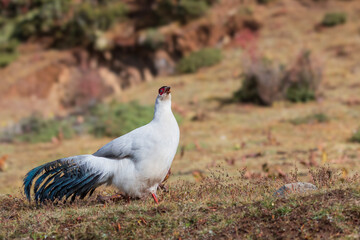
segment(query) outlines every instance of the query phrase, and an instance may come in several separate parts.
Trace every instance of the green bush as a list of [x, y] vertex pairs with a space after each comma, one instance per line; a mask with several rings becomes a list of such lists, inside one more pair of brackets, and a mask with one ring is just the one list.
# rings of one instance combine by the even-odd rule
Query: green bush
[[316, 99], [316, 92], [321, 81], [322, 77], [322, 69], [311, 57], [311, 51], [303, 51], [300, 55], [296, 61], [294, 65], [285, 75], [283, 82], [286, 92], [286, 99], [292, 102], [305, 102], [312, 101]]
[[350, 139], [351, 142], [355, 142], [360, 143], [360, 127], [352, 136]]
[[305, 102], [312, 101], [316, 99], [315, 92], [306, 85], [298, 84], [294, 84], [287, 89], [286, 95], [286, 99], [292, 102]]
[[[86, 123], [88, 127], [89, 133], [97, 137], [118, 137], [129, 132], [150, 122], [153, 118], [154, 110], [154, 106], [144, 106], [137, 103], [138, 102], [122, 103], [113, 102], [109, 104], [98, 104], [91, 108], [86, 119]], [[181, 117], [175, 114], [175, 116], [179, 124], [181, 123]]]
[[[109, 104], [97, 104], [89, 108], [87, 112], [83, 116], [86, 121], [78, 121], [76, 117], [72, 116], [61, 118], [45, 119], [38, 115], [33, 115], [27, 118], [22, 119], [17, 125], [7, 129], [0, 129], [0, 141], [16, 141], [36, 143], [39, 142], [47, 142], [51, 141], [53, 137], [58, 137], [61, 135], [66, 139], [71, 138], [78, 134], [89, 133], [97, 137], [118, 137], [148, 123], [153, 119], [154, 110], [154, 106], [143, 106], [138, 104], [137, 102], [122, 103], [113, 102]], [[182, 118], [175, 114], [175, 116], [179, 124], [181, 124]]]
[[181, 59], [177, 65], [177, 72], [182, 73], [191, 73], [195, 72], [202, 67], [211, 66], [216, 64], [220, 62], [222, 58], [221, 52], [219, 49], [211, 48], [205, 48], [201, 50], [196, 52], [191, 53], [190, 55]]
[[178, 13], [181, 19], [181, 20], [185, 21], [200, 17], [201, 16], [205, 14], [208, 9], [208, 5], [206, 1], [192, 0], [181, 0], [183, 1], [180, 1], [178, 8], [179, 7]]
[[347, 18], [346, 14], [342, 12], [333, 12], [331, 13], [327, 13], [324, 17], [322, 21], [322, 25], [329, 27], [335, 26], [340, 24], [344, 24], [346, 22]]
[[31, 37], [51, 36], [54, 46], [61, 47], [70, 47], [78, 45], [85, 47], [94, 47], [96, 41], [101, 34], [100, 33], [107, 30], [117, 21], [123, 20], [127, 13], [127, 9], [125, 3], [112, 0], [93, 1], [89, 0], [84, 0], [79, 2], [72, 0], [55, 0], [51, 1], [45, 0], [35, 0], [31, 1], [10, 1], [6, 7], [0, 9], [0, 66], [5, 66], [16, 58], [16, 47], [10, 52], [8, 51], [4, 52], [1, 48], [9, 44], [13, 41], [18, 42], [25, 41]]
[[17, 41], [12, 39], [12, 40], [5, 42], [1, 42], [0, 40], [0, 67], [3, 67], [7, 65], [16, 59], [18, 55], [17, 51], [17, 47], [18, 43]]
[[61, 27], [65, 20], [66, 22], [67, 13], [70, 9], [71, 0], [65, 0], [43, 1], [38, 0], [34, 2], [28, 6], [22, 6], [21, 1], [19, 1], [19, 5], [14, 6], [14, 8], [24, 7], [27, 11], [23, 14], [17, 11], [12, 20], [13, 20], [16, 26], [13, 33], [12, 37], [21, 40], [25, 40], [32, 36], [36, 35], [40, 35], [49, 34], [53, 33], [55, 29]]
[[281, 89], [281, 81], [283, 74], [283, 70], [281, 66], [276, 66], [270, 61], [266, 59], [259, 59], [261, 60], [252, 61], [245, 63], [245, 71], [243, 75], [242, 84], [240, 89], [234, 93], [234, 100], [242, 102], [253, 103], [260, 105], [271, 105], [273, 101], [280, 99]]
[[180, 22], [185, 23], [191, 20], [203, 16], [207, 11], [211, 5], [218, 1], [216, 0], [182, 0], [178, 1], [168, 0], [160, 0], [157, 7], [154, 11], [155, 14], [154, 19], [158, 19], [158, 24], [161, 25], [166, 24], [172, 21], [182, 21]]
[[95, 45], [97, 38], [102, 36], [100, 33], [107, 30], [117, 21], [124, 19], [127, 13], [127, 9], [125, 3], [119, 2], [105, 1], [104, 4], [99, 4], [95, 5], [90, 3], [85, 2], [75, 8], [75, 12], [71, 20], [66, 23], [63, 27], [63, 31], [58, 31], [56, 42], [56, 45], [65, 46], [81, 45], [86, 46], [90, 45], [91, 46]]
[[132, 130], [148, 123], [152, 120], [153, 116], [154, 110], [152, 106], [142, 106], [135, 102], [132, 102], [128, 104], [120, 104], [114, 102], [110, 104], [99, 104], [94, 107], [90, 110], [90, 117], [87, 123], [89, 125], [90, 133], [97, 137], [101, 137], [105, 136], [110, 137], [117, 137], [126, 133]]
[[73, 137], [75, 133], [72, 127], [71, 123], [65, 120], [55, 119], [45, 120], [38, 115], [34, 115], [24, 119], [20, 123], [21, 135], [14, 136], [14, 140], [18, 140], [18, 141], [35, 143], [40, 142], [47, 142], [51, 141], [53, 137], [58, 137], [61, 133], [65, 139]]
[[165, 38], [157, 29], [151, 28], [146, 30], [144, 39], [141, 44], [153, 50], [155, 50], [162, 46], [165, 42]]
[[257, 89], [257, 82], [255, 74], [250, 76], [244, 76], [244, 79], [242, 83], [242, 87], [237, 91], [235, 92], [233, 98], [234, 96], [235, 101], [253, 103], [261, 105], [266, 105], [261, 98]]

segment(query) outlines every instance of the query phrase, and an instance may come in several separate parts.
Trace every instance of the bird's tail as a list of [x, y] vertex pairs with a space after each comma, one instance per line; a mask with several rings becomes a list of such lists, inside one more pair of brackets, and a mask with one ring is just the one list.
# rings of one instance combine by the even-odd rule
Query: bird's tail
[[78, 196], [82, 199], [89, 193], [90, 196], [97, 187], [107, 182], [109, 176], [99, 169], [93, 168], [89, 162], [91, 155], [83, 155], [68, 158], [60, 159], [37, 167], [28, 172], [24, 179], [24, 192], [29, 201], [31, 200], [31, 188], [35, 179], [36, 179], [33, 190], [35, 195], [34, 200], [41, 203], [47, 200], [53, 201], [57, 199], [61, 200], [64, 196], [67, 200], [71, 195], [71, 202]]

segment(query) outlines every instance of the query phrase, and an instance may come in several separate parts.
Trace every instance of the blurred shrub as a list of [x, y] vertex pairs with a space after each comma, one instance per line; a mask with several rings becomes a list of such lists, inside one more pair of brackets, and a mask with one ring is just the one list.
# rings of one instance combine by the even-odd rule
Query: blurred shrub
[[321, 123], [325, 123], [330, 121], [330, 119], [326, 114], [322, 113], [316, 113], [314, 114], [308, 115], [308, 116], [291, 119], [289, 122], [295, 125], [308, 124]]
[[155, 50], [162, 46], [165, 42], [165, 36], [158, 31], [158, 30], [154, 28], [150, 28], [145, 31], [144, 37], [145, 38], [141, 39], [141, 44], [153, 50]]
[[113, 0], [103, 0], [99, 1], [85, 0], [79, 2], [72, 0], [38, 0], [28, 1], [21, 0], [17, 1], [8, 1], [7, 4], [0, 2], [0, 56], [0, 66], [4, 66], [10, 62], [15, 58], [16, 47], [11, 44], [13, 47], [11, 51], [2, 49], [14, 41], [17, 42], [26, 41], [29, 37], [51, 36], [54, 41], [54, 44], [63, 47], [71, 47], [75, 45], [80, 45], [85, 47], [93, 45], [99, 36], [99, 32], [108, 30], [115, 22], [123, 19], [127, 13], [127, 9], [125, 3]]
[[58, 137], [60, 136], [65, 138], [69, 138], [73, 137], [74, 133], [71, 123], [65, 120], [59, 119], [55, 119], [45, 120], [38, 115], [33, 115], [29, 117], [24, 119], [20, 123], [21, 134], [16, 136], [15, 135], [13, 140], [17, 140], [19, 141], [35, 143], [40, 142], [47, 142], [51, 141], [54, 137]]
[[205, 14], [208, 9], [208, 5], [206, 1], [192, 0], [183, 0], [179, 2], [179, 8], [178, 13], [181, 20], [185, 21], [193, 19], [201, 16]]
[[275, 65], [271, 62], [266, 59], [252, 60], [247, 59], [243, 61], [244, 67], [244, 73], [243, 77], [242, 86], [238, 91], [234, 93], [234, 98], [236, 101], [253, 103], [261, 105], [270, 105], [276, 100], [281, 99], [281, 91], [280, 89], [283, 72], [281, 67]]
[[[13, 37], [20, 40], [25, 40], [34, 35], [48, 34], [52, 33], [55, 27], [60, 27], [63, 23], [69, 10], [70, 6], [70, 0], [62, 0], [46, 1], [36, 0], [38, 1], [30, 2], [28, 5], [23, 3], [23, 1], [13, 1], [13, 4], [17, 3], [13, 8], [24, 8], [20, 12], [16, 11], [15, 18], [14, 16], [13, 20], [16, 26], [13, 33]], [[11, 7], [6, 8], [11, 10]]]
[[311, 59], [311, 52], [307, 50], [301, 52], [300, 56], [295, 60], [295, 64], [287, 71], [284, 78], [282, 82], [283, 88], [286, 93], [286, 99], [293, 102], [304, 102], [311, 101], [316, 99], [316, 92], [320, 83], [322, 79], [322, 68], [316, 60]]
[[234, 99], [241, 102], [250, 102], [263, 105], [271, 105], [274, 101], [286, 99], [292, 102], [305, 102], [317, 99], [316, 98], [316, 92], [321, 81], [322, 77], [322, 67], [314, 60], [310, 56], [310, 51], [302, 51], [291, 67], [287, 69], [283, 65], [277, 64], [265, 59], [261, 59], [254, 57], [243, 60], [244, 70], [242, 87], [238, 91], [234, 93]]
[[306, 86], [308, 85], [294, 84], [293, 85], [289, 87], [286, 93], [286, 97], [289, 101], [294, 102], [305, 102], [315, 100], [315, 92], [308, 88], [310, 87]]
[[[146, 124], [150, 122], [153, 118], [154, 110], [154, 106], [144, 106], [137, 103], [138, 102], [122, 103], [113, 102], [109, 104], [100, 103], [93, 106], [79, 116], [69, 116], [65, 118], [61, 118], [45, 119], [39, 115], [35, 114], [27, 118], [22, 119], [18, 124], [0, 131], [0, 142], [8, 141], [9, 142], [16, 141], [36, 143], [39, 142], [49, 142], [54, 138], [61, 139], [68, 139], [73, 137], [78, 134], [89, 133], [97, 137], [118, 137]], [[178, 124], [181, 124], [182, 118], [175, 113]]]
[[208, 10], [210, 5], [214, 4], [218, 0], [182, 0], [178, 1], [168, 0], [160, 0], [155, 11], [156, 18], [159, 20], [159, 24], [166, 24], [172, 21], [182, 21], [180, 22], [185, 23], [191, 20], [203, 16]]
[[126, 15], [127, 11], [126, 5], [122, 2], [110, 1], [105, 1], [101, 4], [97, 4], [95, 5], [87, 2], [83, 3], [75, 8], [75, 12], [73, 17], [66, 24], [63, 28], [64, 28], [63, 34], [60, 37], [58, 34], [58, 39], [61, 41], [65, 41], [66, 45], [92, 44], [96, 42], [96, 38], [102, 36], [97, 33], [108, 30], [116, 21], [124, 19]]
[[152, 106], [142, 106], [135, 102], [133, 102], [126, 104], [119, 104], [114, 102], [110, 104], [99, 104], [94, 107], [90, 110], [90, 117], [87, 123], [89, 125], [90, 133], [97, 137], [101, 137], [105, 136], [110, 137], [117, 137], [126, 133], [136, 128], [146, 124], [152, 120], [153, 116], [154, 110]]
[[7, 65], [13, 61], [17, 58], [17, 48], [18, 42], [17, 40], [12, 38], [12, 34], [16, 25], [11, 22], [8, 22], [8, 20], [0, 15], [0, 67], [3, 67]]
[[12, 40], [5, 42], [6, 41], [2, 42], [0, 40], [0, 67], [3, 67], [7, 65], [16, 59], [18, 55], [17, 52], [17, 47], [18, 43], [16, 40], [12, 39]]
[[334, 12], [330, 13], [327, 13], [324, 17], [322, 21], [322, 25], [330, 27], [345, 23], [347, 19], [346, 13], [340, 12]]
[[[150, 122], [153, 118], [154, 110], [154, 106], [143, 106], [136, 102], [122, 103], [113, 102], [109, 104], [98, 104], [91, 108], [88, 115], [86, 123], [89, 129], [89, 133], [90, 133], [97, 137], [118, 137], [129, 132]], [[181, 118], [175, 114], [175, 116], [179, 124], [181, 123]]]
[[87, 132], [97, 137], [101, 137], [105, 136], [110, 137], [117, 137], [148, 123], [152, 120], [154, 111], [153, 106], [142, 106], [135, 102], [128, 103], [119, 103], [113, 102], [109, 104], [97, 104], [89, 108], [84, 117], [80, 117], [81, 121], [78, 121], [78, 118], [71, 116], [64, 118], [45, 119], [39, 115], [33, 115], [27, 118], [22, 119], [18, 124], [8, 129], [3, 129], [0, 139], [2, 141], [16, 141], [36, 143], [39, 142], [48, 142], [55, 138], [63, 138], [68, 139], [74, 137], [75, 135]]
[[221, 52], [219, 49], [211, 48], [205, 48], [203, 49], [192, 53], [188, 56], [181, 59], [177, 65], [177, 72], [182, 73], [191, 73], [195, 72], [202, 67], [211, 66], [216, 64], [220, 62], [222, 58]]
[[351, 142], [355, 142], [360, 143], [360, 128], [355, 132], [354, 133], [350, 139]]

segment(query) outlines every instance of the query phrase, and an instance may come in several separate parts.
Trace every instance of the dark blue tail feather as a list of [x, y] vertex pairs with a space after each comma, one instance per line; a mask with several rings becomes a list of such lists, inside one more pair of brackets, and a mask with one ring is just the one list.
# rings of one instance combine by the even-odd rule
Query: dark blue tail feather
[[83, 199], [89, 192], [92, 193], [99, 186], [106, 182], [100, 182], [101, 178], [101, 173], [89, 169], [86, 164], [82, 164], [71, 158], [68, 159], [60, 159], [37, 167], [28, 172], [24, 179], [24, 192], [29, 201], [31, 200], [31, 189], [33, 181], [36, 179], [34, 186], [35, 201], [41, 203], [47, 200], [53, 201], [57, 199], [60, 200], [64, 197], [68, 198], [72, 196], [71, 200], [74, 200], [78, 196]]
[[30, 192], [32, 183], [34, 179], [43, 169], [46, 164], [40, 166], [35, 168], [28, 172], [24, 179], [24, 191], [27, 198], [30, 202]]

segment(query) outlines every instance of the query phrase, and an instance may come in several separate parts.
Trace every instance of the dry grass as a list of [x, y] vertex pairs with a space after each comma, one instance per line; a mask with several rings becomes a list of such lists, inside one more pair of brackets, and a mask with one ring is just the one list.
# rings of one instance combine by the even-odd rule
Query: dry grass
[[325, 177], [321, 168], [313, 174], [314, 178], [322, 180], [318, 190], [314, 193], [305, 195], [294, 195], [281, 199], [276, 198], [272, 194], [283, 181], [264, 178], [247, 180], [244, 171], [240, 171], [236, 176], [230, 177], [221, 169], [217, 169], [198, 184], [182, 181], [170, 184], [168, 192], [163, 192], [159, 194], [161, 200], [159, 205], [155, 205], [151, 198], [141, 201], [127, 201], [100, 203], [95, 197], [72, 203], [51, 203], [41, 206], [30, 204], [22, 197], [16, 197], [9, 195], [0, 195], [0, 219], [2, 227], [0, 231], [0, 237], [7, 239], [29, 237], [33, 239], [51, 238], [90, 239], [139, 238], [144, 239], [159, 238], [163, 239], [176, 238], [200, 238], [205, 239], [234, 238], [274, 238], [283, 237], [288, 238], [312, 236], [316, 234], [320, 237], [358, 236], [359, 232], [357, 223], [360, 215], [360, 209], [357, 204], [360, 199], [360, 186], [356, 178], [339, 180]]

